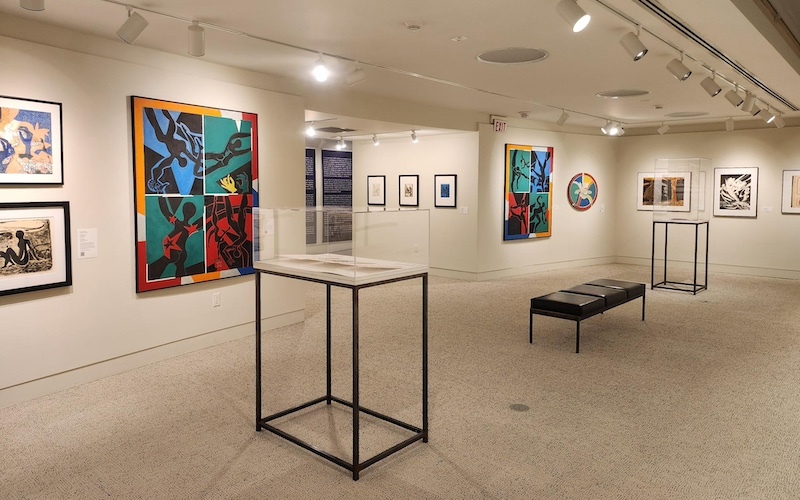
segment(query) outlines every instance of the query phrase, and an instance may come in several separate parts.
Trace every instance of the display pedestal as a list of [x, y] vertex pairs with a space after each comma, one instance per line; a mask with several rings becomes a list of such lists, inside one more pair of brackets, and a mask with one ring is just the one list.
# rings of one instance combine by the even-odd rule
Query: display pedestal
[[[673, 220], [653, 220], [651, 255], [651, 289], [658, 288], [689, 292], [695, 294], [699, 291], [706, 290], [708, 281], [708, 240], [709, 230], [708, 221], [671, 219]], [[693, 278], [691, 283], [669, 280], [667, 272], [668, 268], [669, 230], [670, 225], [694, 226], [694, 245]], [[656, 282], [655, 278], [656, 256], [656, 233], [660, 225], [664, 227], [663, 280]], [[705, 239], [703, 280], [702, 284], [698, 283], [698, 264], [700, 228], [705, 225]]]
[[[353, 279], [274, 264], [255, 263], [255, 291], [256, 315], [255, 319], [256, 341], [256, 431], [264, 429], [292, 442], [352, 472], [352, 480], [358, 480], [360, 472], [367, 467], [419, 440], [428, 442], [428, 271], [420, 272], [419, 266], [401, 270], [391, 269], [391, 277], [374, 274], [368, 279]], [[418, 427], [361, 406], [359, 400], [359, 293], [360, 289], [417, 278], [421, 278], [422, 294], [422, 428]], [[324, 284], [326, 288], [326, 325], [327, 353], [326, 362], [327, 390], [326, 394], [295, 407], [262, 417], [262, 345], [261, 322], [261, 278], [263, 274], [272, 275]], [[328, 405], [335, 403], [349, 407], [352, 411], [352, 463], [322, 450], [270, 424], [274, 420], [323, 402]], [[331, 286], [346, 288], [352, 290], [352, 402], [332, 395], [331, 354]], [[361, 412], [412, 432], [410, 437], [366, 460], [361, 461], [359, 451], [359, 428]]]

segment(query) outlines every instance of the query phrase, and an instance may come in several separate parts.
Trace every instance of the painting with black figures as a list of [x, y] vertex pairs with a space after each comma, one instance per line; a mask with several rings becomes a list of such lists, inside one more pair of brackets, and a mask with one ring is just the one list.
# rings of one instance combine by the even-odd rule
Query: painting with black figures
[[30, 220], [18, 220], [0, 221], [0, 258], [2, 262], [0, 269], [0, 276], [6, 276], [29, 273], [34, 273], [46, 271], [52, 268], [52, 243], [49, 219], [32, 219]]

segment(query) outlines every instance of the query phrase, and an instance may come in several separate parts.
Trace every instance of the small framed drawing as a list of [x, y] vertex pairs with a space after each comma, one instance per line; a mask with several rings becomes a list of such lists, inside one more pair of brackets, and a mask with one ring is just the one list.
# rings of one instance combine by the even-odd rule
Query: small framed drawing
[[63, 185], [62, 123], [60, 103], [0, 96], [0, 184], [40, 184]]
[[755, 218], [757, 214], [758, 167], [727, 167], [727, 168], [714, 168], [715, 179], [714, 184], [714, 205], [713, 212], [714, 216], [744, 217]]
[[375, 176], [367, 176], [367, 204], [370, 206], [385, 206], [386, 202], [385, 193], [385, 176], [381, 175], [377, 175]]
[[29, 203], [0, 203], [0, 296], [53, 288], [70, 286], [72, 282], [71, 271], [71, 255], [69, 209], [69, 202], [33, 202]]
[[418, 189], [419, 175], [399, 175], [399, 206], [404, 207], [419, 207], [419, 194]]
[[787, 214], [800, 214], [800, 170], [785, 170], [783, 173], [783, 178], [782, 213]]
[[654, 211], [690, 212], [691, 172], [662, 172], [650, 173], [638, 173], [637, 184], [637, 210]]
[[435, 175], [434, 177], [435, 183], [434, 202], [434, 206], [438, 208], [455, 208], [457, 201], [457, 175]]

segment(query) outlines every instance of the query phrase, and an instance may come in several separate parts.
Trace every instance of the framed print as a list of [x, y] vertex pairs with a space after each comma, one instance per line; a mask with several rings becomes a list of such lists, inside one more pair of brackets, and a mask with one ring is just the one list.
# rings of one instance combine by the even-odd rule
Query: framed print
[[506, 144], [503, 236], [503, 240], [514, 240], [547, 237], [551, 236], [552, 226], [552, 201], [553, 148]]
[[757, 214], [758, 168], [754, 167], [728, 167], [728, 168], [714, 168], [715, 179], [714, 184], [714, 205], [713, 212], [714, 216], [746, 217], [755, 218]]
[[135, 220], [136, 236], [136, 292], [142, 292], [253, 273], [253, 209], [258, 206], [257, 114], [253, 114], [138, 97], [132, 97]]
[[4, 184], [48, 184], [63, 185], [62, 119], [60, 103], [0, 96], [0, 187]]
[[656, 173], [651, 172], [647, 173], [638, 173], [637, 182], [637, 210], [653, 211], [652, 210], [662, 211], [689, 212], [691, 203], [690, 197], [691, 191], [691, 172], [662, 172]]
[[0, 296], [53, 288], [72, 286], [69, 202], [33, 202], [31, 203], [0, 203]]
[[580, 211], [586, 211], [594, 204], [597, 198], [598, 188], [596, 180], [589, 173], [580, 173], [573, 176], [568, 185], [567, 192], [567, 197], [569, 202], [573, 209]]
[[800, 214], [800, 170], [784, 170], [783, 175], [782, 204], [782, 213], [787, 214]]
[[399, 206], [418, 207], [419, 205], [418, 180], [419, 176], [418, 175], [399, 175]]
[[434, 206], [440, 208], [456, 208], [457, 182], [457, 175], [435, 175], [434, 178]]
[[367, 176], [367, 196], [368, 206], [385, 206], [386, 202], [385, 195], [385, 176], [381, 175], [377, 175], [375, 176]]

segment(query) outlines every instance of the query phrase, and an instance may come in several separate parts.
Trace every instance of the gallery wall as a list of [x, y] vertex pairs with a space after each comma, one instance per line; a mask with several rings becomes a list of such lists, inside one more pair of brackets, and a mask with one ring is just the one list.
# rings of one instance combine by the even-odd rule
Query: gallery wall
[[[781, 129], [775, 128], [713, 132], [666, 134], [662, 136], [621, 137], [617, 142], [618, 160], [618, 208], [616, 215], [617, 234], [614, 251], [620, 261], [649, 265], [651, 252], [652, 212], [636, 211], [636, 184], [637, 172], [653, 171], [655, 159], [704, 157], [711, 160], [711, 170], [706, 176], [706, 213], [699, 215], [710, 220], [709, 269], [724, 272], [800, 279], [800, 262], [797, 257], [800, 246], [800, 215], [781, 214], [782, 170], [797, 170], [800, 163], [800, 135], [797, 128], [786, 127]], [[759, 180], [756, 218], [713, 217], [712, 212], [713, 169], [722, 167], [758, 167]]]
[[[226, 68], [118, 43], [101, 45], [108, 58], [0, 36], [0, 56], [5, 68], [0, 94], [62, 103], [64, 185], [48, 187], [0, 187], [2, 202], [69, 201], [71, 206], [73, 285], [69, 287], [0, 297], [3, 325], [0, 329], [0, 407], [197, 348], [253, 334], [254, 292], [252, 275], [139, 294], [135, 294], [133, 183], [132, 174], [130, 96], [134, 95], [257, 113], [259, 118], [260, 190], [261, 205], [299, 206], [303, 204], [303, 138], [304, 104], [301, 98], [235, 83]], [[269, 284], [265, 288], [265, 329], [302, 320], [304, 303], [299, 286], [285, 282], [277, 294]], [[98, 257], [89, 259], [78, 259], [76, 231], [91, 228], [97, 230]], [[212, 308], [212, 293], [220, 293], [222, 305]], [[81, 38], [88, 46], [94, 39]]]

